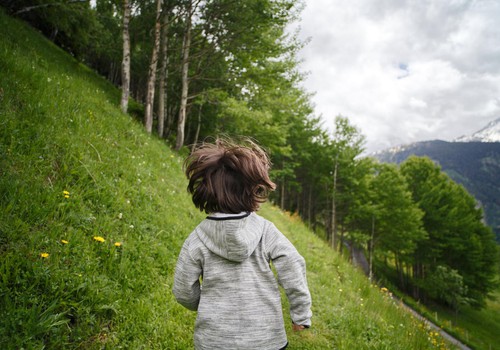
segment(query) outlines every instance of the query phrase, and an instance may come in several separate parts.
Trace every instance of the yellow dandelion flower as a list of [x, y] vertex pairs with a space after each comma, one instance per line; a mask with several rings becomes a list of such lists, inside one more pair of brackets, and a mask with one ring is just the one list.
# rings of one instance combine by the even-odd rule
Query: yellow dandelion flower
[[122, 243], [120, 242], [116, 242], [113, 244], [117, 247], [121, 247], [122, 245]]
[[44, 252], [40, 254], [40, 257], [44, 258], [48, 258], [49, 257], [49, 253]]
[[62, 239], [61, 242], [63, 244], [68, 244], [69, 242], [69, 241]]
[[389, 292], [387, 291], [389, 290], [385, 287], [382, 287], [380, 290], [385, 293]]
[[105, 240], [103, 237], [99, 236], [94, 236], [93, 239], [98, 242], [102, 243], [106, 241]]

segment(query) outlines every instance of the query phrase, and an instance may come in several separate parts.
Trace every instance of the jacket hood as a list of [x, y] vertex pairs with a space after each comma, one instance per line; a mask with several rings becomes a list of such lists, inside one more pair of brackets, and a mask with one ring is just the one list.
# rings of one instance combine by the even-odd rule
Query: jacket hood
[[257, 219], [256, 214], [252, 213], [240, 216], [223, 218], [215, 217], [209, 217], [200, 223], [196, 229], [196, 233], [200, 239], [211, 252], [228, 260], [236, 262], [241, 262], [248, 258], [254, 251], [262, 237], [263, 231]]

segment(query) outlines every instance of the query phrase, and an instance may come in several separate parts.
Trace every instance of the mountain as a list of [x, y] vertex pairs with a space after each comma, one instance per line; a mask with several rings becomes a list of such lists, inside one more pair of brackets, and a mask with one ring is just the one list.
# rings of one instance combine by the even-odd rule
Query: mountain
[[461, 136], [454, 141], [459, 142], [500, 142], [500, 117], [490, 123], [482, 129], [469, 136]]
[[382, 162], [400, 163], [412, 155], [429, 157], [440, 165], [443, 171], [449, 175], [454, 181], [464, 186], [476, 199], [483, 208], [485, 216], [485, 222], [494, 230], [498, 242], [500, 242], [500, 117], [484, 128], [470, 136], [460, 138], [453, 142], [449, 142], [438, 140], [419, 142], [390, 149], [371, 155]]

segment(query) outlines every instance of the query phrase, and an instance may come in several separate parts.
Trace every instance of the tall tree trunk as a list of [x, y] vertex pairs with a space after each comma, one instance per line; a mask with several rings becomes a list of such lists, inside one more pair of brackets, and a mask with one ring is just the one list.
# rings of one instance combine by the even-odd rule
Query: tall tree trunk
[[128, 103], [130, 92], [130, 37], [129, 32], [130, 12], [130, 5], [128, 0], [123, 0], [123, 30], [122, 34], [123, 42], [123, 54], [121, 78], [122, 82], [122, 93], [120, 106], [123, 113], [127, 113], [128, 107]]
[[172, 104], [169, 104], [166, 114], [165, 131], [164, 135], [166, 139], [167, 138], [168, 138], [173, 130], [172, 131], [173, 126], [172, 126], [174, 121], [174, 117], [173, 117], [176, 113], [176, 106], [172, 106]]
[[309, 225], [307, 226], [311, 227], [312, 216], [311, 212], [312, 214], [312, 186], [309, 186], [308, 201], [308, 221]]
[[373, 263], [374, 247], [374, 243], [375, 223], [375, 218], [376, 217], [372, 216], [372, 223], [371, 234], [369, 242], [369, 280], [372, 281], [373, 277]]
[[339, 247], [339, 252], [341, 256], [343, 254], [344, 238], [345, 230], [345, 226], [342, 221], [342, 223], [340, 232]]
[[199, 135], [201, 127], [201, 116], [202, 106], [200, 103], [198, 111], [198, 116], [197, 127], [196, 131], [192, 148], [192, 150], [193, 152], [198, 142]]
[[[331, 208], [330, 199], [329, 195], [326, 198], [325, 208], [326, 208], [322, 214], [324, 216], [324, 220], [326, 229], [326, 238], [327, 242], [331, 242], [332, 236], [332, 217], [331, 212], [327, 208]], [[326, 194], [329, 190], [328, 186], [325, 184], [325, 192]]]
[[189, 57], [191, 41], [192, 8], [192, 3], [190, 2], [187, 9], [186, 18], [186, 26], [184, 34], [182, 53], [182, 66], [181, 75], [182, 83], [181, 98], [181, 102], [179, 111], [177, 133], [176, 141], [176, 145], [175, 149], [180, 150], [184, 143], [184, 138], [186, 118], [187, 102], [189, 85], [188, 77], [189, 61]]
[[296, 203], [297, 201], [296, 208], [296, 212], [298, 216], [300, 216], [301, 210], [301, 201], [302, 193], [298, 191], [297, 190], [296, 199]]
[[336, 212], [336, 202], [337, 180], [338, 160], [338, 156], [337, 155], [335, 162], [333, 177], [333, 183], [332, 200], [332, 204], [331, 209], [332, 207], [331, 215], [332, 235], [331, 244], [333, 249], [335, 250], [336, 249], [337, 241], [336, 243], [337, 237], [337, 233]]
[[167, 97], [168, 70], [168, 47], [169, 15], [166, 11], [163, 15], [163, 18], [161, 40], [161, 54], [162, 64], [160, 72], [159, 83], [159, 89], [158, 94], [159, 98], [158, 111], [158, 134], [160, 138], [164, 137], [166, 113], [167, 111], [166, 105]]
[[161, 14], [162, 0], [157, 0], [157, 9], [155, 27], [154, 43], [149, 71], [147, 87], [146, 101], [144, 121], [145, 127], [147, 132], [150, 133], [152, 132], [153, 119], [153, 107], [155, 90], [156, 74], [158, 58], [158, 55], [160, 44]]
[[[282, 180], [280, 198], [280, 206], [282, 210], [285, 210], [285, 175], [283, 175]], [[283, 170], [285, 167], [285, 162], [283, 159], [282, 167], [283, 165]]]

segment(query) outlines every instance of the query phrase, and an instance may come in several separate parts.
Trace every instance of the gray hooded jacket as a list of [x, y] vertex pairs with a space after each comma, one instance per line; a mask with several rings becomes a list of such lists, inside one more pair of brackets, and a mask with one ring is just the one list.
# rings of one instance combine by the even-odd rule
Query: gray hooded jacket
[[[278, 282], [284, 289], [289, 300], [291, 319], [295, 324], [307, 326], [311, 324], [311, 299], [307, 284], [306, 276], [305, 261], [285, 236], [270, 222], [254, 213], [229, 217], [209, 217], [200, 223], [185, 241], [180, 253], [175, 272], [173, 292], [178, 302], [189, 309], [198, 312], [195, 327], [194, 341], [196, 349], [263, 349], [278, 350], [287, 344]], [[275, 267], [278, 277], [277, 281], [270, 266], [271, 261]]]

